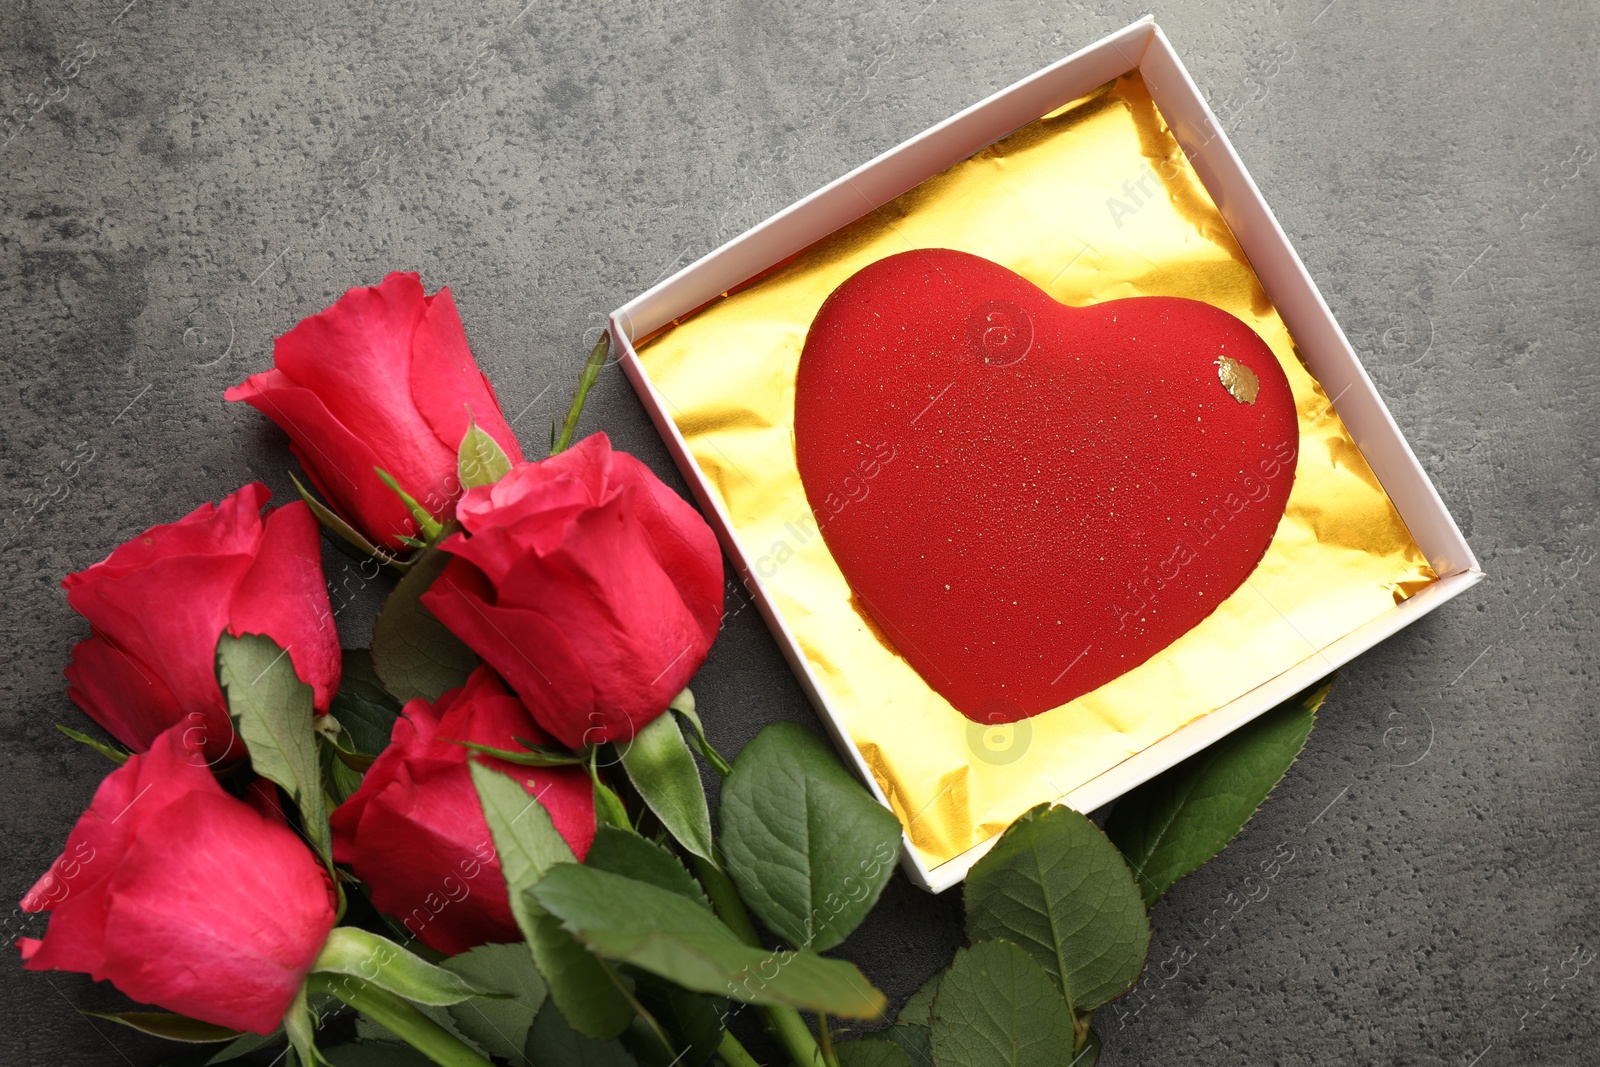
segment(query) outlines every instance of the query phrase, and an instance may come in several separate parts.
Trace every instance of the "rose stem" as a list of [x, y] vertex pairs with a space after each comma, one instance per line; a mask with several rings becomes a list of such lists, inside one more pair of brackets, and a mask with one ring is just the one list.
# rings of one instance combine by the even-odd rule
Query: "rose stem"
[[818, 1040], [822, 1059], [826, 1067], [839, 1067], [839, 1062], [833, 1046], [827, 1013], [819, 1012], [816, 1015], [818, 1031]]
[[441, 1067], [492, 1067], [491, 1062], [479, 1055], [409, 1002], [396, 995], [354, 977], [341, 976], [336, 980], [325, 980], [321, 983], [326, 991], [393, 1032]]
[[731, 1032], [725, 1031], [717, 1051], [718, 1056], [726, 1067], [760, 1067], [760, 1065]]
[[[719, 917], [738, 936], [747, 943], [758, 948], [764, 948], [735, 885], [721, 869], [704, 858], [695, 855], [693, 865]], [[769, 1033], [783, 1048], [797, 1067], [811, 1067], [819, 1061], [821, 1052], [807, 1025], [796, 1009], [781, 1005], [762, 1005], [757, 1009], [764, 1015]]]

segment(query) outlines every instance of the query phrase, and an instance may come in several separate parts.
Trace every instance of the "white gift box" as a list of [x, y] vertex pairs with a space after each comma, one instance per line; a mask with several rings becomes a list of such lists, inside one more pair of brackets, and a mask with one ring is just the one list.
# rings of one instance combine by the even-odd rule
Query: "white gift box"
[[[846, 731], [753, 565], [763, 548], [743, 544], [635, 351], [635, 343], [1016, 130], [1129, 71], [1138, 71], [1168, 125], [1227, 222], [1310, 370], [1336, 405], [1337, 412], [1439, 578], [1370, 622], [1319, 649], [1319, 653], [1201, 717], [1058, 799], [1079, 811], [1092, 811], [1204, 748], [1298, 692], [1485, 577], [1476, 559], [1402, 435], [1314, 283], [1163, 32], [1149, 15], [936, 125], [824, 187], [697, 261], [611, 313], [610, 328], [619, 360], [842, 755], [882, 803], [889, 804]], [[958, 884], [994, 839], [930, 868], [907, 843], [902, 862], [914, 883], [936, 892]]]

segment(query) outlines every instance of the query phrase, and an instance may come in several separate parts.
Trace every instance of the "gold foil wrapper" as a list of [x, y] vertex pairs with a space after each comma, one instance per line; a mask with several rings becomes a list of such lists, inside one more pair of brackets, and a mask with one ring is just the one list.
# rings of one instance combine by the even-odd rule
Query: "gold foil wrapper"
[[[1388, 610], [1437, 578], [1322, 390], [1299, 359], [1292, 339], [1220, 213], [1134, 71], [1056, 110], [845, 227], [748, 285], [655, 333], [637, 351], [706, 479], [727, 510], [737, 538], [927, 868], [936, 867], [1001, 832], [1018, 815], [1037, 803], [1058, 799], [1168, 735], [1263, 683]], [[1204, 621], [1153, 658], [1094, 692], [1017, 724], [987, 727], [968, 721], [923, 681], [857, 606], [816, 525], [797, 471], [792, 428], [796, 369], [812, 318], [834, 288], [870, 262], [907, 249], [936, 247], [968, 251], [1005, 265], [1072, 306], [1153, 294], [1211, 302], [1249, 324], [1275, 352], [1295, 392], [1301, 436], [1296, 482], [1273, 541], [1251, 578]]]

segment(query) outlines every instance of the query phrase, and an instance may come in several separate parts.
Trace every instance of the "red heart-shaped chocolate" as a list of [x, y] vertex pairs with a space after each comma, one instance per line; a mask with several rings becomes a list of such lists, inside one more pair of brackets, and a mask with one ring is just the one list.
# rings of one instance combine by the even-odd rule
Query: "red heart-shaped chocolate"
[[1130, 298], [1080, 308], [1062, 305], [1016, 273], [981, 257], [950, 250], [920, 250], [890, 256], [857, 272], [829, 296], [810, 328], [797, 374], [794, 426], [798, 471], [826, 542], [864, 610], [922, 677], [970, 720], [1009, 723], [1062, 705], [1139, 665], [1204, 619], [1250, 575], [1270, 544], [1292, 487], [1299, 441], [1295, 405], [1285, 374], [1268, 346], [1242, 321], [1207, 303], [1179, 298]]

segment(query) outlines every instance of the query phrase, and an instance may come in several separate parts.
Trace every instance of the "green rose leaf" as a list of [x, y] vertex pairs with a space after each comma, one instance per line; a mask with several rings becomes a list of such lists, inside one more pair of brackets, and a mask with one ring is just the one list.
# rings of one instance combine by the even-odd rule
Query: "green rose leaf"
[[597, 1041], [573, 1029], [552, 1003], [546, 1003], [538, 1014], [528, 1035], [523, 1061], [538, 1065], [548, 1064], [563, 1067], [637, 1067], [637, 1061], [615, 1040]]
[[932, 1062], [931, 1053], [930, 1026], [926, 1023], [920, 1025], [899, 1022], [879, 1032], [879, 1036], [887, 1038], [901, 1047], [906, 1053], [913, 1065], [924, 1067]]
[[[1138, 888], [1120, 853], [1090, 820], [1069, 808], [1040, 805], [1018, 818], [967, 875], [965, 894], [967, 935], [975, 942], [1001, 938], [1029, 952], [1046, 970], [1069, 1005], [1079, 1013], [1088, 1012], [1130, 989], [1143, 969], [1151, 931]], [[938, 1041], [937, 1009], [954, 971], [942, 981], [935, 1005], [935, 1045]]]
[[609, 1040], [622, 1032], [634, 1016], [634, 1011], [602, 963], [525, 893], [556, 865], [574, 865], [575, 856], [554, 826], [547, 811], [510, 777], [472, 761], [468, 764], [506, 881], [511, 910], [527, 941], [533, 959], [548, 986], [551, 997], [570, 1024], [585, 1035], [598, 1040]]
[[303, 830], [326, 862], [331, 862], [331, 840], [316, 741], [312, 687], [300, 681], [287, 654], [269, 636], [248, 634], [235, 638], [224, 631], [217, 647], [217, 673], [236, 735], [245, 745], [255, 772], [285, 789], [300, 813]]
[[375, 757], [388, 745], [400, 707], [384, 688], [373, 665], [371, 650], [358, 648], [342, 650], [341, 681], [329, 711], [348, 734], [355, 752]]
[[639, 730], [630, 743], [618, 745], [627, 775], [646, 804], [678, 842], [690, 853], [716, 863], [708, 806], [698, 767], [675, 716], [664, 712]]
[[840, 944], [868, 914], [894, 870], [901, 834], [899, 822], [847, 771], [824, 740], [797, 723], [780, 723], [767, 726], [738, 755], [720, 793], [721, 846], [729, 872], [749, 906], [773, 932], [795, 946], [822, 951]]
[[440, 966], [482, 987], [501, 990], [512, 995], [510, 999], [471, 999], [449, 1006], [448, 1011], [457, 1028], [491, 1054], [515, 1061], [522, 1057], [529, 1031], [537, 1014], [547, 999], [548, 988], [534, 964], [527, 948], [519, 944], [486, 944], [445, 960]]
[[421, 553], [387, 598], [374, 623], [371, 654], [374, 668], [385, 690], [401, 705], [417, 697], [433, 702], [450, 689], [461, 687], [479, 662], [478, 657], [423, 606], [420, 599], [450, 562], [450, 555], [434, 547]]
[[520, 906], [514, 894], [535, 884], [556, 864], [576, 862], [571, 849], [555, 828], [545, 808], [510, 776], [470, 760], [469, 771], [480, 800], [508, 889], [513, 891], [512, 906], [514, 912]]
[[727, 1009], [728, 1000], [687, 991], [675, 984], [641, 973], [635, 991], [635, 998], [666, 1031], [674, 1044], [671, 1052], [662, 1049], [660, 1040], [642, 1019], [636, 1019], [630, 1033], [637, 1033], [638, 1039], [629, 1045], [640, 1061], [652, 1067], [702, 1067], [716, 1055], [724, 1032], [723, 1019]]
[[493, 484], [510, 471], [512, 464], [508, 457], [494, 438], [477, 426], [475, 421], [469, 421], [469, 427], [461, 442], [458, 452], [458, 476], [463, 489]]
[[437, 1006], [454, 1005], [475, 997], [505, 997], [511, 992], [480, 984], [457, 972], [433, 965], [386, 938], [355, 927], [335, 927], [311, 967], [311, 973], [354, 977], [416, 1003]]
[[1303, 748], [1315, 723], [1316, 713], [1332, 685], [1331, 677], [1254, 720], [1194, 756], [1135, 789], [1118, 801], [1106, 825], [1106, 833], [1126, 857], [1136, 874], [1146, 905], [1152, 905], [1177, 881], [1214, 857], [1236, 836], [1284, 776]]
[[320, 762], [324, 786], [331, 802], [336, 807], [345, 802], [359, 790], [363, 780], [363, 771], [352, 768], [351, 763], [359, 761], [339, 749], [336, 742], [330, 742], [322, 746]]
[[773, 954], [744, 943], [706, 909], [674, 892], [587, 866], [564, 864], [554, 867], [528, 894], [591, 950], [670, 980], [690, 990], [733, 997], [750, 1003], [787, 1005], [849, 1018], [875, 1018], [883, 1011], [884, 999], [851, 963], [825, 959], [809, 951]]
[[912, 1067], [912, 1062], [906, 1051], [899, 1044], [885, 1038], [868, 1036], [843, 1042], [834, 1047], [839, 1067]]
[[928, 979], [922, 987], [908, 999], [897, 1018], [897, 1023], [905, 1025], [915, 1025], [925, 1027], [930, 1025], [932, 1006], [937, 993], [938, 986], [947, 971], [941, 970]]
[[595, 768], [591, 767], [593, 802], [597, 826], [608, 826], [632, 832], [633, 827], [625, 805], [619, 795], [598, 775]]
[[84, 1010], [83, 1014], [113, 1022], [164, 1039], [188, 1043], [214, 1043], [231, 1042], [246, 1036], [242, 1032], [176, 1014], [161, 1012], [131, 1012], [107, 1013]]
[[702, 889], [679, 860], [665, 848], [632, 832], [608, 826], [597, 827], [596, 834], [584, 861], [586, 865], [669, 890], [705, 906], [710, 906]]
[[624, 1032], [635, 1015], [634, 1009], [601, 959], [583, 945], [552, 914], [530, 908], [524, 893], [524, 909], [530, 913], [529, 923], [522, 928], [533, 958], [550, 989], [551, 998], [571, 1026], [595, 1040], [609, 1040]]
[[1046, 970], [1025, 949], [1005, 941], [985, 941], [959, 951], [938, 989], [933, 1008], [931, 1042], [933, 1059], [937, 1067], [1061, 1067], [1075, 1044], [1073, 1016]]
[[1071, 1063], [1070, 1067], [1096, 1067], [1102, 1048], [1100, 1037], [1096, 1032], [1090, 1030], [1082, 1047]]

